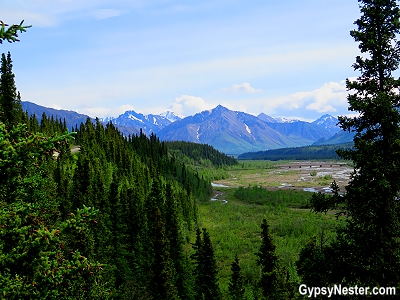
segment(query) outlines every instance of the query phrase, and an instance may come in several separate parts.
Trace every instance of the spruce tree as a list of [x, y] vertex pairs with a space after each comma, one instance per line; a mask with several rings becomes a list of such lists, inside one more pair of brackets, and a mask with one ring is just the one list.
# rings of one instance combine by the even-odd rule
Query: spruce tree
[[193, 259], [194, 264], [194, 268], [193, 275], [195, 280], [194, 289], [194, 293], [195, 299], [202, 299], [203, 283], [202, 277], [203, 269], [202, 256], [203, 242], [201, 236], [201, 232], [199, 228], [197, 228], [196, 231], [196, 240], [194, 244], [192, 244], [192, 249], [193, 247], [194, 252], [191, 256], [192, 261]]
[[[325, 211], [342, 203], [346, 214], [346, 226], [338, 232], [338, 239], [330, 247], [331, 255], [330, 270], [326, 270], [324, 276], [330, 275], [330, 282], [349, 285], [378, 286], [399, 286], [400, 282], [400, 203], [399, 199], [400, 185], [400, 97], [399, 92], [400, 80], [393, 77], [393, 72], [398, 69], [400, 58], [400, 44], [396, 38], [400, 31], [400, 13], [397, 1], [391, 0], [360, 0], [361, 17], [355, 21], [356, 29], [351, 31], [351, 35], [359, 45], [362, 54], [356, 58], [353, 68], [362, 74], [354, 81], [347, 80], [349, 110], [359, 114], [355, 117], [340, 117], [340, 126], [345, 130], [355, 132], [354, 149], [337, 151], [341, 157], [353, 161], [354, 170], [344, 195], [339, 195], [338, 190], [332, 197], [319, 195], [313, 197], [314, 211]], [[333, 268], [338, 264], [342, 268]]]
[[175, 271], [173, 264], [170, 258], [169, 247], [169, 242], [165, 230], [164, 222], [163, 222], [160, 210], [157, 208], [155, 219], [155, 223], [153, 228], [154, 232], [150, 232], [151, 237], [149, 246], [152, 248], [154, 256], [152, 265], [151, 266], [151, 273], [149, 287], [154, 299], [163, 299], [168, 300], [179, 299], [176, 287], [174, 283]]
[[269, 226], [264, 218], [261, 225], [262, 232], [261, 233], [262, 242], [258, 253], [255, 254], [258, 256], [257, 264], [261, 267], [261, 278], [259, 283], [262, 291], [262, 293], [265, 299], [285, 299], [287, 293], [285, 285], [285, 279], [282, 271], [279, 265], [279, 260], [278, 256], [275, 251], [277, 246], [273, 243], [273, 239], [269, 231]]
[[8, 126], [14, 125], [20, 122], [22, 118], [22, 108], [19, 94], [17, 91], [14, 79], [15, 76], [12, 71], [12, 64], [11, 55], [9, 51], [7, 56], [2, 52], [0, 72], [1, 73], [0, 80], [0, 120]]
[[221, 293], [219, 288], [218, 279], [218, 271], [215, 260], [214, 256], [214, 252], [209, 234], [205, 228], [203, 228], [203, 240], [201, 237], [201, 233], [199, 229], [197, 229], [196, 234], [196, 242], [193, 246], [195, 253], [191, 256], [195, 263], [195, 299], [202, 299], [217, 300], [221, 299]]
[[235, 259], [231, 265], [232, 276], [229, 285], [229, 294], [232, 300], [241, 300], [245, 299], [244, 296], [245, 290], [243, 284], [243, 278], [241, 274], [241, 269], [239, 264], [239, 260], [236, 254]]
[[204, 271], [203, 278], [206, 288], [204, 291], [204, 295], [205, 299], [216, 300], [221, 299], [221, 295], [219, 287], [218, 278], [218, 271], [214, 255], [214, 251], [209, 234], [205, 228], [203, 228], [203, 257]]

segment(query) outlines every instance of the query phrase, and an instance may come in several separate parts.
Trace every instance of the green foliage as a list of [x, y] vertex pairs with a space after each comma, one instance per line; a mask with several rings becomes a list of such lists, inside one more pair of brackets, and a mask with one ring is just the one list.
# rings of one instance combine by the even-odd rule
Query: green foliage
[[262, 230], [261, 235], [262, 240], [259, 252], [255, 254], [258, 256], [257, 263], [261, 269], [261, 278], [259, 284], [263, 295], [265, 299], [286, 299], [287, 295], [286, 284], [283, 270], [280, 268], [278, 257], [275, 252], [276, 248], [271, 235], [269, 231], [269, 226], [264, 218], [261, 225]]
[[60, 214], [56, 197], [56, 189], [51, 177], [52, 163], [51, 158], [55, 147], [65, 143], [68, 136], [63, 136], [50, 138], [29, 133], [24, 125], [19, 125], [7, 131], [4, 124], [0, 122], [0, 173], [5, 175], [0, 176], [0, 280], [2, 288], [2, 296], [8, 299], [19, 299], [23, 297], [31, 299], [53, 299], [63, 297], [67, 299], [82, 298], [94, 299], [98, 297], [107, 297], [107, 289], [102, 285], [101, 272], [101, 265], [93, 262], [87, 258], [87, 254], [81, 251], [86, 249], [71, 248], [67, 246], [72, 236], [75, 242], [80, 241], [86, 245], [91, 238], [88, 226], [97, 212], [87, 206], [71, 215], [63, 222], [58, 221]]
[[196, 243], [192, 245], [195, 252], [192, 256], [195, 266], [194, 274], [195, 278], [195, 299], [204, 299], [217, 300], [221, 299], [221, 294], [218, 283], [218, 271], [215, 260], [214, 255], [214, 251], [209, 234], [205, 228], [203, 228], [203, 238], [201, 238], [201, 234], [200, 229], [197, 229], [196, 236]]
[[308, 207], [308, 203], [311, 196], [309, 193], [305, 193], [300, 191], [285, 191], [281, 190], [275, 191], [271, 191], [259, 185], [254, 185], [246, 188], [240, 187], [235, 190], [235, 196], [244, 202], [251, 204], [257, 204], [278, 207], [286, 207], [289, 205], [293, 205], [301, 207]]
[[0, 30], [0, 44], [5, 40], [6, 40], [10, 43], [19, 41], [18, 36], [18, 31], [22, 32], [21, 33], [26, 31], [26, 29], [31, 27], [33, 26], [22, 26], [24, 21], [23, 19], [19, 25], [15, 25], [15, 24], [10, 26], [2, 21], [0, 20], [1, 25]]
[[299, 259], [296, 263], [297, 271], [302, 279], [302, 283], [308, 286], [313, 286], [320, 287], [329, 285], [328, 276], [321, 276], [321, 270], [323, 270], [326, 275], [329, 271], [328, 262], [330, 260], [330, 256], [325, 254], [325, 248], [323, 248], [322, 239], [321, 241], [321, 245], [317, 247], [316, 237], [313, 237], [311, 241], [304, 247], [302, 249], [299, 256]]
[[241, 273], [241, 268], [240, 268], [238, 256], [236, 255], [234, 260], [231, 265], [231, 269], [232, 273], [231, 280], [229, 284], [229, 294], [231, 299], [234, 300], [243, 300], [245, 295], [245, 290], [243, 281], [243, 277]]
[[213, 166], [218, 167], [233, 165], [239, 164], [234, 158], [227, 155], [218, 151], [211, 146], [206, 144], [202, 144], [180, 141], [171, 141], [165, 143], [169, 149], [178, 150], [182, 152], [185, 155], [191, 158], [200, 163], [205, 160], [209, 160]]
[[0, 277], [2, 297], [9, 299], [20, 299], [24, 297], [31, 299], [55, 299], [61, 297], [68, 299], [74, 299], [78, 298], [93, 299], [100, 297], [107, 297], [107, 293], [102, 289], [100, 276], [102, 265], [91, 261], [78, 251], [72, 252], [65, 251], [64, 246], [67, 242], [64, 238], [72, 233], [83, 236], [88, 230], [87, 224], [93, 219], [96, 213], [93, 209], [85, 207], [65, 221], [53, 226], [46, 223], [42, 213], [48, 213], [45, 207], [40, 207], [43, 203], [37, 204], [25, 203], [21, 201], [1, 205], [0, 224], [0, 270]]
[[[40, 134], [36, 135], [29, 132], [26, 126], [21, 124], [7, 131], [5, 124], [0, 122], [0, 186], [3, 186], [0, 190], [0, 201], [10, 202], [16, 199], [24, 199], [31, 196], [30, 192], [27, 195], [27, 189], [35, 186], [35, 178], [30, 177], [39, 175], [38, 168], [52, 157], [55, 148], [66, 142], [70, 137], [66, 135], [50, 138]], [[40, 189], [34, 189], [36, 192]]]

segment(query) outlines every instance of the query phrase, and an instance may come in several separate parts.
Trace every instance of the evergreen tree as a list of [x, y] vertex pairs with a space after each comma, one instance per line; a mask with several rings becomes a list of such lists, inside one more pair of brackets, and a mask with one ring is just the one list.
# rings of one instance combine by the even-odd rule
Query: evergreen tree
[[285, 285], [285, 279], [282, 271], [279, 265], [279, 258], [275, 252], [276, 248], [275, 244], [273, 243], [273, 239], [269, 231], [269, 226], [264, 218], [261, 225], [262, 232], [261, 233], [262, 242], [258, 253], [255, 254], [258, 256], [257, 264], [261, 267], [261, 273], [260, 286], [262, 290], [263, 295], [265, 299], [285, 299], [287, 292]]
[[190, 286], [190, 282], [189, 273], [186, 266], [186, 262], [183, 250], [184, 241], [182, 235], [180, 228], [179, 220], [177, 203], [175, 193], [169, 181], [166, 186], [165, 219], [165, 225], [166, 231], [170, 246], [170, 257], [173, 262], [176, 273], [175, 279], [174, 281], [177, 288], [179, 297], [182, 299], [191, 299]]
[[197, 229], [196, 234], [196, 241], [193, 247], [195, 251], [192, 257], [195, 263], [195, 299], [204, 299], [217, 300], [221, 299], [221, 293], [219, 288], [218, 279], [218, 271], [215, 260], [214, 255], [214, 251], [211, 242], [210, 237], [206, 229], [203, 227], [203, 240], [201, 237], [201, 233], [200, 229]]
[[7, 56], [2, 52], [0, 72], [1, 73], [0, 80], [0, 120], [8, 126], [14, 125], [20, 122], [22, 118], [22, 108], [19, 93], [17, 95], [17, 91], [14, 79], [15, 76], [12, 71], [12, 64], [11, 55], [9, 51]]
[[234, 260], [231, 265], [232, 276], [229, 285], [229, 294], [232, 300], [241, 300], [245, 299], [244, 296], [245, 290], [243, 284], [243, 278], [241, 274], [241, 269], [239, 263], [239, 261], [237, 255], [236, 255]]
[[179, 299], [176, 287], [174, 284], [175, 270], [170, 258], [169, 247], [169, 242], [166, 235], [164, 223], [162, 220], [160, 209], [157, 209], [155, 217], [154, 232], [150, 233], [151, 235], [150, 245], [154, 253], [153, 262], [151, 266], [151, 273], [149, 285], [149, 289], [153, 295], [153, 299], [163, 299], [167, 300], [174, 299]]
[[337, 189], [333, 196], [316, 195], [312, 199], [315, 211], [323, 212], [342, 203], [346, 214], [346, 226], [339, 231], [337, 239], [330, 247], [332, 259], [330, 266], [338, 265], [342, 267], [327, 269], [321, 276], [330, 276], [329, 282], [351, 285], [374, 286], [399, 286], [400, 282], [400, 203], [399, 199], [400, 185], [400, 97], [399, 92], [400, 80], [394, 78], [392, 73], [398, 68], [400, 59], [400, 44], [396, 38], [400, 31], [400, 12], [396, 0], [364, 0], [359, 2], [362, 15], [355, 23], [358, 29], [351, 31], [351, 35], [359, 44], [359, 48], [364, 56], [357, 56], [353, 67], [362, 74], [354, 81], [347, 80], [346, 85], [350, 93], [348, 99], [350, 111], [359, 112], [357, 117], [340, 117], [340, 126], [345, 130], [355, 132], [354, 149], [337, 151], [340, 157], [354, 161], [354, 170], [344, 195], [339, 195]]
[[214, 251], [209, 234], [204, 227], [203, 230], [203, 249], [202, 253], [203, 257], [203, 268], [204, 272], [203, 274], [203, 278], [206, 288], [203, 292], [205, 299], [216, 300], [221, 299], [221, 295], [218, 282], [218, 270], [214, 256]]

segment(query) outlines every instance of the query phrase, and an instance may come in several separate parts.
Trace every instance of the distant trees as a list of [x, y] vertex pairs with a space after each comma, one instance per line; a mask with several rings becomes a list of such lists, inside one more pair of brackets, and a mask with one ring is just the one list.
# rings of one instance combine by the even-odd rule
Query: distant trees
[[339, 149], [352, 149], [354, 143], [342, 143], [344, 144], [326, 145], [315, 145], [299, 147], [295, 147], [276, 149], [254, 152], [250, 152], [244, 153], [238, 156], [239, 159], [266, 160], [304, 160], [319, 159], [323, 160], [332, 159], [340, 159], [339, 155], [335, 152]]
[[220, 152], [209, 145], [182, 141], [169, 141], [165, 142], [168, 148], [175, 150], [179, 150], [185, 155], [193, 159], [198, 162], [209, 160], [213, 166], [220, 167], [226, 165], [233, 165], [238, 164], [237, 160], [225, 154]]
[[391, 74], [398, 69], [400, 58], [400, 44], [396, 37], [400, 32], [400, 11], [396, 0], [364, 0], [359, 2], [362, 15], [355, 23], [358, 28], [351, 31], [351, 35], [359, 44], [359, 48], [364, 56], [357, 56], [353, 67], [362, 74], [354, 81], [347, 80], [349, 110], [359, 113], [356, 117], [339, 117], [340, 125], [344, 130], [355, 131], [354, 149], [337, 151], [342, 158], [352, 160], [354, 164], [354, 172], [343, 196], [339, 194], [337, 188], [333, 196], [315, 195], [312, 200], [315, 211], [323, 212], [340, 205], [346, 217], [346, 226], [338, 231], [337, 240], [320, 251], [311, 245], [305, 248], [300, 255], [300, 266], [305, 266], [305, 259], [318, 261], [322, 255], [327, 263], [325, 268], [320, 268], [320, 276], [313, 268], [314, 275], [325, 279], [327, 284], [338, 283], [349, 286], [399, 286], [400, 282], [400, 203], [399, 199], [400, 193], [400, 97], [399, 93], [400, 81]]

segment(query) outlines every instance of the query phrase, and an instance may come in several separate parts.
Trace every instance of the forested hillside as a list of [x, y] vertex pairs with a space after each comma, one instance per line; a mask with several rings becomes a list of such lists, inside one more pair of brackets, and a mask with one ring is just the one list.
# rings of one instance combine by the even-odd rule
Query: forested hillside
[[[14, 172], [7, 170], [6, 181], [2, 183], [3, 225], [17, 215], [27, 227], [25, 240], [34, 238], [38, 235], [51, 241], [64, 261], [79, 259], [81, 265], [86, 263], [85, 274], [93, 277], [93, 281], [65, 281], [64, 264], [58, 265], [59, 283], [55, 282], [54, 289], [59, 284], [65, 284], [57, 288], [58, 295], [92, 298], [111, 296], [134, 299], [146, 296], [156, 299], [167, 299], [166, 294], [182, 298], [191, 297], [193, 286], [190, 264], [183, 248], [189, 238], [189, 233], [196, 225], [196, 201], [211, 196], [211, 184], [189, 170], [173, 155], [169, 154], [167, 146], [153, 135], [149, 137], [142, 135], [124, 138], [112, 124], [103, 127], [98, 120], [94, 126], [89, 118], [76, 132], [59, 137], [53, 137], [55, 132], [65, 130], [63, 123], [45, 117], [38, 126], [33, 115], [24, 126], [2, 126], [2, 133], [8, 143], [17, 135], [21, 138], [21, 146], [26, 152], [31, 139], [43, 142], [47, 148], [28, 147], [32, 156], [22, 173], [16, 170], [17, 166], [9, 166]], [[23, 285], [19, 291], [10, 289], [5, 295], [15, 297], [24, 291], [27, 283], [47, 292], [49, 283], [36, 272], [47, 264], [43, 260], [58, 264], [49, 252], [47, 257], [40, 244], [31, 248], [23, 241], [13, 240], [10, 236], [2, 249], [17, 249], [9, 254], [9, 260], [19, 257], [21, 268], [26, 268], [23, 272], [8, 262], [3, 267], [9, 266], [8, 280], [17, 275], [24, 279]], [[69, 140], [80, 147], [79, 153], [71, 154]], [[77, 268], [74, 276], [83, 276], [76, 265], [70, 268]], [[75, 284], [80, 285], [83, 290], [74, 292]], [[58, 158], [53, 160], [53, 149], [59, 153]], [[3, 234], [7, 237], [12, 229], [11, 225]], [[43, 155], [33, 153], [38, 150], [46, 151]], [[27, 268], [32, 259], [37, 265]], [[28, 212], [23, 207], [32, 208]], [[26, 251], [31, 254], [24, 257]], [[47, 272], [56, 272], [51, 268]]]
[[[89, 118], [70, 134], [64, 121], [43, 115], [39, 124], [35, 116], [27, 116], [22, 110], [15, 84], [10, 53], [2, 55], [0, 107], [0, 207], [0, 282], [2, 299], [51, 299], [55, 298], [76, 299], [194, 299], [194, 282], [197, 272], [187, 248], [190, 234], [197, 226], [196, 202], [211, 196], [211, 183], [189, 169], [154, 135], [148, 137], [143, 134], [125, 137], [111, 124], [104, 127], [97, 119], [94, 125]], [[79, 152], [71, 153], [71, 144], [78, 145]]]
[[174, 150], [178, 150], [185, 155], [191, 158], [199, 163], [204, 163], [204, 160], [208, 160], [213, 166], [220, 167], [226, 165], [233, 165], [237, 163], [236, 159], [218, 151], [211, 146], [207, 144], [201, 144], [193, 143], [182, 141], [167, 141], [166, 144], [168, 148]]
[[310, 160], [341, 159], [336, 152], [339, 149], [351, 149], [354, 145], [351, 143], [344, 143], [346, 144], [328, 145], [321, 145], [285, 148], [269, 150], [265, 151], [253, 152], [244, 153], [238, 156], [239, 159], [268, 160]]

